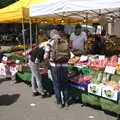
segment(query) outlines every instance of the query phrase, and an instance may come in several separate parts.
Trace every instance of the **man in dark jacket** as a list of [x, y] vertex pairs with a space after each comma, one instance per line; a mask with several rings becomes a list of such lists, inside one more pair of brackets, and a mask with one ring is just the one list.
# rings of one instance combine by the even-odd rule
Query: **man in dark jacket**
[[45, 94], [42, 84], [42, 78], [40, 72], [39, 61], [40, 63], [43, 59], [44, 53], [44, 49], [42, 48], [37, 47], [33, 49], [31, 53], [31, 56], [29, 61], [29, 65], [31, 69], [32, 74], [32, 78], [31, 83], [32, 84], [33, 96], [36, 96], [40, 94], [43, 98], [45, 95]]

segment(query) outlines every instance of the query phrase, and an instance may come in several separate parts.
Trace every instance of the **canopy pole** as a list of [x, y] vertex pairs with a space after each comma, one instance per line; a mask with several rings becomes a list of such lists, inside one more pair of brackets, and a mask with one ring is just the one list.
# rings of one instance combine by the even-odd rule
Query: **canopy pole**
[[25, 50], [25, 43], [26, 45], [25, 40], [25, 28], [24, 23], [24, 19], [22, 19], [22, 33], [24, 45], [24, 52]]
[[36, 45], [38, 42], [38, 27], [36, 23]]
[[88, 13], [86, 13], [86, 32], [88, 36]]
[[86, 33], [88, 36], [88, 24], [86, 22]]
[[30, 17], [29, 21], [30, 29], [30, 47], [32, 50], [32, 21]]

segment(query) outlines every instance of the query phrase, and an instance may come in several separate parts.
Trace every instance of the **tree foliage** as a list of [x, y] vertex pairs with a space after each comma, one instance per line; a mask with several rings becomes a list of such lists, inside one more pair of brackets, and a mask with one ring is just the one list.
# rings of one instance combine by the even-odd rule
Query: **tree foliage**
[[7, 6], [17, 1], [18, 0], [0, 0], [0, 8], [6, 7]]

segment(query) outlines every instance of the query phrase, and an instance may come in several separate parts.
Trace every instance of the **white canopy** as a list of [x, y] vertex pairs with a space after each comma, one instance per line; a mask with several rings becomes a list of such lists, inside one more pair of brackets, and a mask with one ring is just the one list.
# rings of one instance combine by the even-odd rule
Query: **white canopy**
[[30, 17], [34, 17], [38, 18], [44, 16], [55, 16], [72, 17], [76, 17], [82, 19], [84, 19], [86, 17], [89, 19], [95, 19], [99, 17], [97, 16], [105, 16], [113, 18], [119, 18], [120, 16], [120, 0], [83, 0], [85, 1], [81, 0], [53, 0], [53, 1], [42, 4], [38, 4], [30, 6]]

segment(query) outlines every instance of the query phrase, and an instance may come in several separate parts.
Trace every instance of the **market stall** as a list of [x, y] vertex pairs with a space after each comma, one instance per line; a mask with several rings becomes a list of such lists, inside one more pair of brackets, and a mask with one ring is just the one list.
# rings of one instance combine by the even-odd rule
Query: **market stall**
[[[20, 0], [4, 8], [0, 9], [0, 17], [1, 15], [0, 19], [0, 23], [21, 23], [22, 28], [22, 32], [21, 30], [22, 34], [23, 38], [22, 38], [24, 42], [24, 45], [25, 46], [26, 43], [27, 45], [25, 35], [25, 23], [29, 23], [29, 6], [33, 4], [36, 4], [42, 2], [40, 3], [46, 2], [49, 0]], [[25, 48], [27, 47], [24, 47], [24, 52], [25, 50]], [[35, 19], [34, 22], [36, 23]], [[32, 44], [31, 47], [32, 49]]]
[[[28, 57], [26, 56], [26, 52], [30, 50], [26, 50], [29, 48], [29, 45], [26, 45], [25, 31], [25, 27], [24, 25], [25, 23], [29, 23], [29, 9], [28, 7], [33, 4], [47, 1], [47, 0], [20, 0], [4, 8], [0, 9], [0, 23], [23, 23], [21, 24], [22, 26], [22, 39], [21, 37], [20, 41], [22, 40], [24, 44], [22, 45], [18, 43], [19, 44], [15, 45], [14, 46], [15, 40], [12, 41], [14, 41], [13, 45], [5, 45], [7, 44], [3, 42], [6, 41], [7, 41], [8, 44], [10, 40], [6, 39], [9, 37], [6, 35], [1, 36], [5, 39], [0, 38], [0, 40], [2, 44], [0, 47], [0, 52], [1, 56], [7, 56], [9, 59], [14, 61], [16, 60], [20, 60], [20, 63], [24, 64], [22, 65], [26, 65], [26, 64]], [[31, 45], [31, 48], [35, 46], [33, 45]], [[0, 61], [1, 59], [1, 58], [0, 56]]]
[[[113, 56], [109, 58], [104, 56], [105, 55], [80, 55], [82, 56], [71, 58], [69, 61], [69, 76], [70, 80], [69, 83], [71, 87], [69, 88], [69, 92], [70, 96], [74, 99], [80, 99], [82, 102], [83, 103], [91, 105], [100, 107], [106, 110], [120, 114], [119, 110], [120, 92], [120, 58], [116, 56]], [[31, 82], [31, 75], [30, 71], [26, 69], [25, 71], [19, 72], [17, 73], [17, 77], [23, 81]], [[47, 87], [51, 87], [52, 84], [51, 83], [48, 79], [45, 83]], [[44, 71], [43, 72], [43, 73], [48, 72]], [[113, 106], [111, 109], [111, 105]]]
[[[119, 84], [120, 78], [120, 56], [115, 55], [111, 57], [108, 57], [104, 55], [82, 55], [80, 56], [76, 56], [69, 60], [69, 76], [70, 80], [69, 83], [71, 87], [69, 89], [69, 94], [74, 98], [79, 98], [84, 103], [89, 104], [94, 106], [98, 106], [105, 110], [106, 110], [120, 114], [120, 102], [119, 104], [120, 98], [120, 82]], [[41, 4], [34, 5], [30, 7], [30, 16], [32, 21], [39, 21], [40, 23], [55, 24], [85, 23], [102, 21], [102, 23], [106, 22], [106, 20], [102, 20], [101, 21], [102, 17], [106, 17], [108, 22], [110, 20], [112, 14], [112, 18], [118, 18], [119, 14], [119, 8], [115, 7], [120, 7], [120, 3], [118, 0], [114, 1], [113, 0], [109, 1], [97, 1], [92, 0], [93, 4], [91, 4], [91, 1], [84, 1], [76, 0], [73, 4], [73, 0], [65, 0], [61, 1], [57, 0], [50, 2]], [[19, 49], [23, 47], [23, 48], [26, 46], [16, 46], [16, 48], [12, 48], [12, 53], [10, 54], [5, 54], [6, 57], [7, 55], [11, 61], [10, 60], [11, 66], [17, 66], [13, 68], [15, 69], [11, 69], [16, 76], [23, 81], [27, 81], [30, 82], [31, 80], [31, 73], [28, 64], [26, 64], [27, 58], [27, 51], [29, 54], [29, 50], [24, 52], [23, 51], [15, 52], [14, 53], [14, 49]], [[40, 73], [43, 74], [48, 74], [47, 70], [45, 66], [40, 66]], [[117, 42], [115, 45], [111, 47], [111, 44], [106, 47], [112, 49], [118, 44], [118, 50], [119, 48], [119, 44]], [[19, 65], [14, 61], [19, 60], [21, 60], [20, 61]], [[45, 87], [47, 83], [48, 84], [51, 85], [48, 81], [45, 83]], [[8, 48], [8, 53], [10, 52]], [[113, 106], [111, 109], [111, 105]], [[5, 21], [8, 22], [9, 20]], [[102, 10], [97, 10], [100, 9]], [[15, 20], [14, 18], [13, 21]], [[9, 65], [9, 60], [8, 63]]]
[[[72, 59], [69, 61], [70, 67], [69, 66], [70, 71], [69, 76], [70, 74], [70, 83], [72, 87], [70, 88], [70, 92], [73, 97], [78, 97], [83, 101], [81, 102], [86, 103], [94, 106], [98, 106], [105, 110], [106, 110], [120, 114], [119, 105], [120, 107], [119, 100], [119, 91], [120, 93], [119, 86], [120, 77], [119, 72], [119, 56], [106, 57], [105, 55], [81, 55], [83, 56], [76, 57]], [[49, 3], [39, 4], [34, 5], [30, 6], [30, 15], [31, 19], [33, 18], [40, 19], [42, 23], [48, 23], [50, 22], [46, 20], [48, 19], [42, 19], [44, 18], [51, 17], [54, 23], [54, 18], [59, 17], [61, 17], [60, 22], [62, 24], [66, 24], [65, 19], [66, 18], [78, 18], [82, 20], [83, 20], [83, 23], [87, 23], [89, 19], [90, 20], [98, 20], [101, 24], [105, 24], [107, 22], [113, 22], [113, 19], [115, 19], [119, 17], [119, 13], [120, 1], [118, 0], [94, 1], [95, 0], [89, 1], [83, 1], [77, 0], [73, 2], [72, 0], [67, 1], [67, 0], [60, 1], [58, 0], [59, 1], [54, 1]], [[107, 45], [107, 49], [113, 48], [115, 49], [114, 45], [111, 45], [109, 42]], [[78, 22], [81, 24], [82, 22]]]
[[[38, 21], [43, 24], [82, 24], [86, 24], [86, 28], [88, 23], [98, 23], [102, 25], [104, 25], [110, 23], [114, 23], [115, 21], [115, 20], [119, 19], [119, 10], [120, 4], [119, 0], [115, 0], [97, 1], [94, 0], [90, 1], [88, 0], [84, 1], [76, 0], [74, 3], [72, 0], [66, 1], [68, 0], [59, 1], [61, 0], [54, 0], [56, 1], [51, 1], [40, 4], [34, 4], [30, 6], [30, 16], [31, 20], [36, 19], [34, 20]], [[106, 54], [111, 52], [111, 55], [115, 54], [117, 50], [118, 53], [119, 51], [119, 41], [117, 38], [113, 40], [113, 38], [111, 37], [107, 44], [107, 48], [108, 52]], [[88, 37], [89, 47], [92, 46], [92, 42], [93, 38], [90, 35], [89, 39]], [[119, 23], [118, 26], [120, 26]], [[114, 26], [113, 28], [115, 29]], [[92, 5], [91, 3], [92, 1]]]
[[[86, 55], [82, 55], [78, 61], [78, 57], [74, 58], [69, 61], [69, 64], [71, 64], [70, 71], [71, 79], [70, 84], [74, 87], [78, 89], [80, 89], [81, 92], [80, 97], [81, 98], [83, 103], [86, 103], [94, 106], [98, 106], [106, 110], [114, 112], [118, 114], [120, 114], [119, 111], [119, 93], [120, 95], [119, 86], [120, 77], [119, 70], [119, 57], [115, 56], [109, 57], [111, 58], [106, 58], [105, 56], [97, 55], [92, 56], [90, 55], [84, 56]], [[114, 107], [112, 108], [111, 109], [111, 104]], [[83, 91], [85, 92], [82, 92]]]

